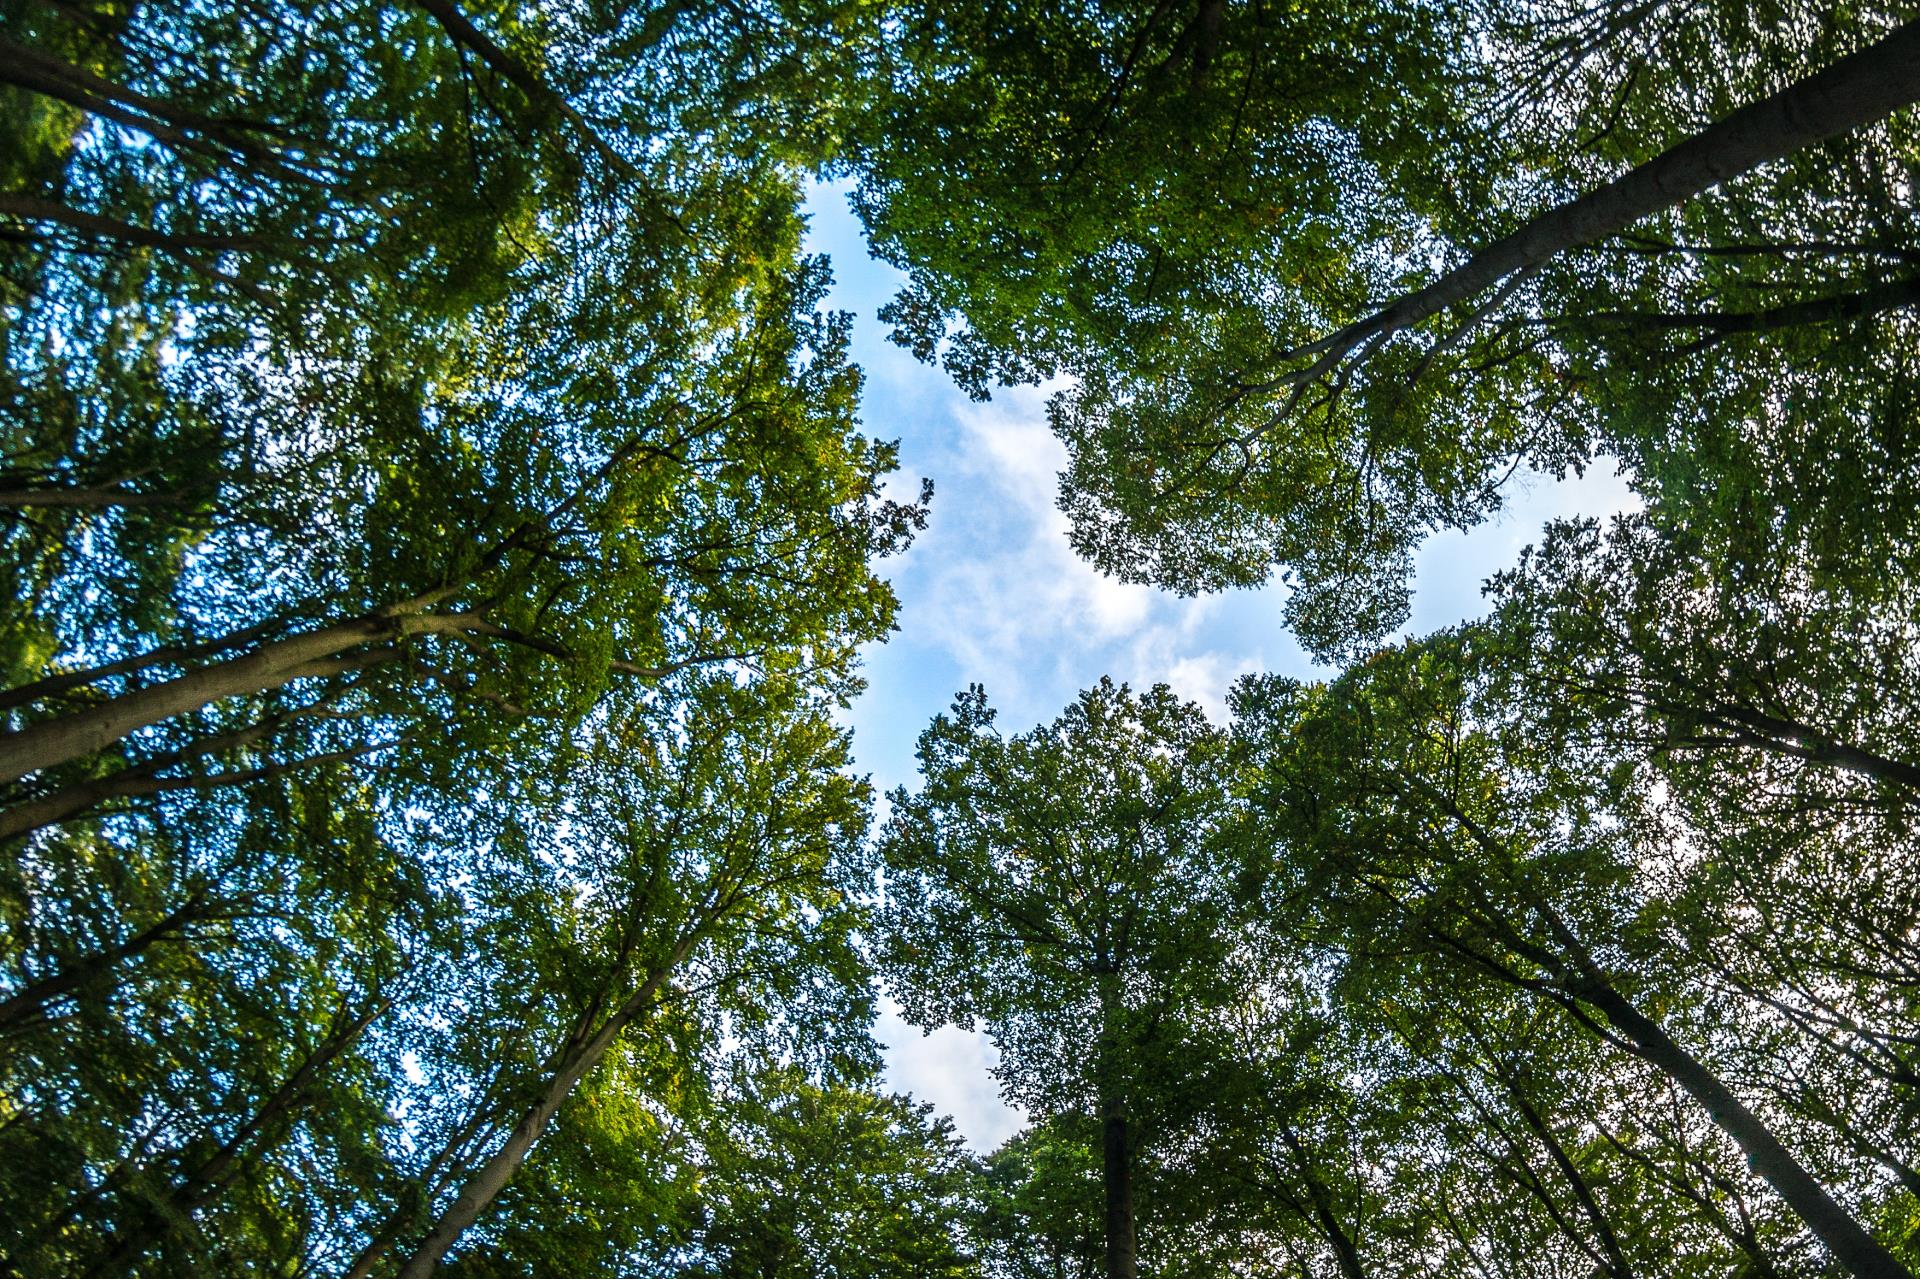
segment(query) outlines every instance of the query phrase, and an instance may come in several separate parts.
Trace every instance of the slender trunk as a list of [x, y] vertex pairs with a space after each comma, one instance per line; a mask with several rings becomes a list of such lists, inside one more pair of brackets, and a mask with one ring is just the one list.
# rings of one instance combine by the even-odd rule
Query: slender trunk
[[239, 1129], [172, 1189], [163, 1208], [146, 1207], [138, 1223], [126, 1232], [86, 1273], [87, 1279], [128, 1271], [176, 1226], [218, 1195], [239, 1168], [241, 1153], [264, 1131], [296, 1113], [319, 1075], [358, 1039], [362, 1032], [393, 1003], [389, 997], [376, 1000], [363, 1014], [333, 1032], [255, 1111]]
[[1633, 1272], [1626, 1259], [1610, 1220], [1599, 1204], [1585, 1176], [1572, 1159], [1544, 1117], [1525, 1096], [1517, 1079], [1502, 1078], [1511, 1098], [1527, 1125], [1542, 1143], [1568, 1183], [1593, 1227], [1607, 1258], [1607, 1270], [1617, 1279], [1633, 1279]]
[[1291, 354], [1320, 356], [1308, 369], [1251, 390], [1266, 391], [1303, 384], [1328, 372], [1366, 341], [1399, 331], [1470, 299], [1517, 272], [1543, 264], [1569, 249], [1613, 236], [1648, 215], [1679, 204], [1769, 162], [1872, 123], [1920, 98], [1920, 20], [1903, 24], [1881, 40], [1764, 99], [1751, 103], [1602, 187], [1537, 215], [1515, 232], [1486, 246], [1432, 284], [1399, 298], [1377, 312]]
[[[374, 613], [264, 644], [247, 653], [200, 668], [154, 686], [126, 693], [100, 704], [0, 736], [0, 784], [94, 753], [141, 729], [202, 708], [220, 699], [266, 692], [301, 678], [333, 675], [370, 664], [367, 656], [342, 658], [341, 653], [376, 641], [470, 629], [478, 620], [468, 615]], [[380, 661], [399, 656], [399, 649], [387, 646]]]
[[190, 897], [187, 902], [161, 920], [110, 949], [71, 963], [60, 972], [32, 983], [0, 1002], [0, 1033], [34, 1016], [50, 1001], [78, 989], [126, 960], [136, 957], [158, 943], [175, 935], [187, 924], [210, 909], [204, 889]]
[[1137, 1259], [1132, 1182], [1132, 1142], [1123, 1102], [1110, 1098], [1102, 1101], [1103, 1181], [1105, 1196], [1106, 1279], [1137, 1279]]
[[125, 507], [149, 507], [178, 505], [182, 500], [179, 494], [139, 492], [114, 486], [100, 487], [67, 487], [47, 486], [12, 490], [0, 490], [0, 507], [15, 508], [74, 508], [101, 509]]
[[595, 1068], [622, 1031], [652, 1005], [656, 993], [696, 944], [698, 931], [685, 936], [670, 955], [591, 1037], [564, 1046], [542, 1095], [509, 1133], [503, 1145], [475, 1171], [398, 1272], [397, 1279], [429, 1279], [448, 1250], [506, 1186], [549, 1123], [580, 1081]]
[[1293, 1156], [1300, 1170], [1301, 1179], [1307, 1189], [1308, 1203], [1324, 1237], [1334, 1252], [1337, 1264], [1345, 1279], [1367, 1279], [1356, 1241], [1340, 1221], [1326, 1187], [1315, 1173], [1310, 1155], [1297, 1133], [1281, 1120], [1276, 1126], [1278, 1134]]
[[[1581, 1001], [1598, 1010], [1636, 1055], [1669, 1076], [1706, 1109], [1709, 1116], [1746, 1154], [1750, 1169], [1767, 1181], [1841, 1264], [1859, 1279], [1915, 1279], [1910, 1273], [1848, 1213], [1790, 1153], [1758, 1115], [1749, 1110], [1705, 1064], [1686, 1051], [1616, 989], [1574, 931], [1546, 900], [1522, 889], [1566, 958], [1562, 961], [1545, 948], [1527, 941], [1494, 911], [1487, 911], [1487, 921], [1509, 936], [1516, 949], [1562, 975], [1558, 983], [1570, 1011], [1578, 1010], [1570, 1001]], [[1511, 854], [1452, 801], [1439, 798], [1445, 810], [1496, 862], [1506, 862]], [[1536, 991], [1540, 987], [1506, 971], [1506, 979]]]
[[258, 247], [260, 242], [256, 237], [225, 234], [194, 233], [176, 234], [152, 229], [76, 209], [62, 203], [14, 194], [0, 194], [0, 214], [31, 222], [47, 222], [65, 226], [89, 235], [177, 253], [236, 250]]
[[[419, 1179], [428, 1200], [440, 1187], [443, 1173], [451, 1169], [451, 1175], [458, 1176], [465, 1170], [468, 1162], [460, 1157], [460, 1152], [491, 1116], [490, 1096], [484, 1096], [466, 1122], [442, 1148], [423, 1170]], [[367, 1243], [340, 1279], [370, 1279], [376, 1266], [419, 1213], [418, 1205], [402, 1204], [371, 1232]]]
[[309, 180], [313, 178], [259, 139], [270, 136], [298, 144], [302, 141], [264, 122], [212, 117], [174, 102], [145, 95], [67, 61], [0, 38], [0, 79], [37, 93], [66, 102], [82, 110], [173, 145], [224, 162], [232, 153], [285, 177]]
[[1847, 769], [1879, 780], [1920, 790], [1920, 766], [1881, 756], [1849, 744], [1835, 741], [1806, 725], [1736, 705], [1724, 705], [1711, 710], [1706, 718], [1741, 736], [1753, 746]]
[[1608, 312], [1573, 318], [1569, 323], [1581, 325], [1617, 325], [1626, 329], [1648, 331], [1691, 330], [1703, 333], [1702, 342], [1713, 342], [1734, 334], [1771, 332], [1790, 328], [1822, 325], [1873, 316], [1889, 311], [1920, 307], [1920, 278], [1890, 282], [1856, 292], [1799, 301], [1757, 311], [1743, 312]]
[[[161, 777], [156, 775], [163, 763], [152, 763], [67, 788], [0, 812], [0, 843], [85, 816], [109, 800], [139, 798], [183, 790], [210, 791], [239, 786], [281, 776], [294, 770], [350, 761], [390, 748], [394, 742], [376, 742], [349, 749], [263, 763], [259, 766], [203, 776]], [[223, 741], [243, 734], [232, 734], [218, 740]]]
[[414, 0], [437, 21], [455, 43], [475, 53], [487, 66], [519, 88], [533, 104], [564, 119], [610, 167], [627, 179], [646, 185], [643, 175], [552, 87], [531, 67], [494, 41], [470, 21], [451, 0]]

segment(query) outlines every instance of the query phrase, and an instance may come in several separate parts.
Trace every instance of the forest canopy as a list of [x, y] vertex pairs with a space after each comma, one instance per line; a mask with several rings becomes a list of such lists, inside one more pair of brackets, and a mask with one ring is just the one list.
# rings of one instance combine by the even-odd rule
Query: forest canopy
[[[1897, 5], [1700, 0], [987, 0], [0, 1], [0, 1203], [0, 1272], [34, 1276], [652, 1276], [865, 1279], [1894, 1277], [1920, 1275], [1920, 523], [1920, 12]], [[937, 508], [864, 412], [851, 315], [828, 306], [833, 264], [806, 249], [806, 196], [825, 179], [850, 192], [869, 250], [904, 282], [877, 318], [970, 397], [1044, 383], [1071, 547], [1108, 576], [1190, 594], [1279, 582], [1277, 617], [1332, 674], [1248, 674], [1213, 715], [1164, 684], [1093, 683], [1048, 723], [1011, 727], [976, 683], [919, 736], [919, 780], [883, 797], [855, 766], [848, 714], [901, 610], [887, 576]], [[1413, 555], [1429, 537], [1488, 521], [1522, 475], [1617, 469], [1636, 499], [1627, 514], [1555, 520], [1487, 584], [1483, 615], [1429, 635], [1406, 635]], [[917, 1026], [978, 1028], [1028, 1126], [990, 1153], [885, 1080], [872, 1027], [882, 992]]]

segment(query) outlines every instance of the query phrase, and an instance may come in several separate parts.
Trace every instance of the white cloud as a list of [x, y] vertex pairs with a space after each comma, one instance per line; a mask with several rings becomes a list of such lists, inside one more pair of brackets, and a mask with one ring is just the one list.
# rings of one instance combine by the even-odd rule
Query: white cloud
[[1005, 1102], [989, 1073], [998, 1056], [985, 1035], [949, 1026], [925, 1034], [900, 1018], [896, 1002], [883, 996], [875, 1033], [886, 1049], [886, 1076], [888, 1087], [933, 1104], [937, 1113], [951, 1116], [960, 1135], [979, 1153], [991, 1152], [1025, 1125], [1025, 1114]]

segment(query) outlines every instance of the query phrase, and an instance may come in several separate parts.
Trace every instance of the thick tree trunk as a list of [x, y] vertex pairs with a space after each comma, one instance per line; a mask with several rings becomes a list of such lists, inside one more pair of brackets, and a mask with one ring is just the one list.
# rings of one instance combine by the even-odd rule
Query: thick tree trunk
[[1123, 1103], [1115, 1098], [1102, 1101], [1103, 1181], [1105, 1196], [1106, 1279], [1137, 1279], [1137, 1259], [1132, 1180], [1132, 1141]]
[[654, 997], [666, 980], [691, 951], [699, 938], [696, 930], [681, 941], [663, 964], [651, 972], [642, 985], [590, 1036], [562, 1047], [545, 1091], [509, 1133], [501, 1148], [475, 1171], [399, 1271], [396, 1279], [429, 1279], [448, 1250], [506, 1186], [550, 1122], [580, 1081], [595, 1068], [622, 1031], [653, 1004]]
[[1746, 106], [1600, 188], [1536, 216], [1519, 229], [1473, 254], [1469, 260], [1424, 288], [1401, 297], [1379, 311], [1291, 354], [1320, 357], [1307, 369], [1253, 389], [1265, 391], [1301, 385], [1330, 371], [1364, 342], [1405, 329], [1444, 310], [1466, 302], [1518, 272], [1543, 264], [1566, 250], [1614, 236], [1646, 216], [1684, 202], [1764, 164], [1874, 122], [1920, 98], [1920, 20], [1901, 25], [1883, 39], [1766, 98]]
[[15, 709], [84, 686], [122, 675], [135, 674], [161, 664], [208, 657], [248, 645], [285, 626], [287, 619], [277, 618], [269, 622], [244, 629], [204, 643], [189, 645], [165, 645], [134, 656], [88, 668], [56, 674], [0, 692], [0, 710]]
[[[88, 755], [115, 743], [135, 731], [199, 709], [225, 698], [262, 693], [302, 678], [328, 676], [367, 665], [372, 654], [341, 656], [364, 645], [408, 636], [469, 630], [479, 622], [470, 615], [375, 613], [264, 644], [247, 653], [196, 669], [156, 685], [124, 694], [95, 706], [0, 736], [0, 784]], [[388, 658], [400, 655], [397, 647], [378, 650]]]

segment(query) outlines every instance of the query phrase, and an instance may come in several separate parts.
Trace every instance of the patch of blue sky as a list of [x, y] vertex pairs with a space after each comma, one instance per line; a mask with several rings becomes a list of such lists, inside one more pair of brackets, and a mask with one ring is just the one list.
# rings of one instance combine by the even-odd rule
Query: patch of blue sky
[[[1272, 672], [1310, 679], [1333, 673], [1313, 663], [1281, 623], [1282, 587], [1189, 599], [1104, 578], [1072, 553], [1053, 497], [1066, 454], [1045, 421], [1046, 388], [999, 389], [990, 403], [972, 403], [939, 371], [888, 342], [875, 313], [899, 288], [901, 273], [868, 255], [842, 185], [820, 185], [809, 197], [809, 250], [831, 255], [836, 279], [829, 305], [855, 313], [853, 356], [867, 374], [862, 416], [869, 434], [901, 440], [894, 496], [912, 497], [923, 475], [936, 483], [929, 526], [905, 555], [881, 566], [900, 597], [899, 633], [864, 653], [868, 688], [849, 713], [857, 764], [882, 792], [918, 784], [913, 748], [920, 732], [967, 684], [982, 683], [1010, 733], [1054, 717], [1078, 692], [1108, 674], [1141, 688], [1161, 681], [1221, 719], [1228, 688], [1243, 673]], [[1423, 634], [1481, 614], [1483, 580], [1514, 562], [1548, 519], [1579, 514], [1603, 515], [1635, 504], [1627, 485], [1605, 463], [1565, 482], [1523, 472], [1508, 483], [1503, 510], [1479, 529], [1434, 535], [1417, 554], [1414, 603], [1406, 634]], [[879, 1035], [886, 1049], [888, 1086], [933, 1103], [978, 1151], [989, 1151], [1020, 1128], [1024, 1118], [1002, 1100], [990, 1072], [994, 1050], [981, 1034], [947, 1027], [926, 1035], [903, 1022], [883, 997]]]

